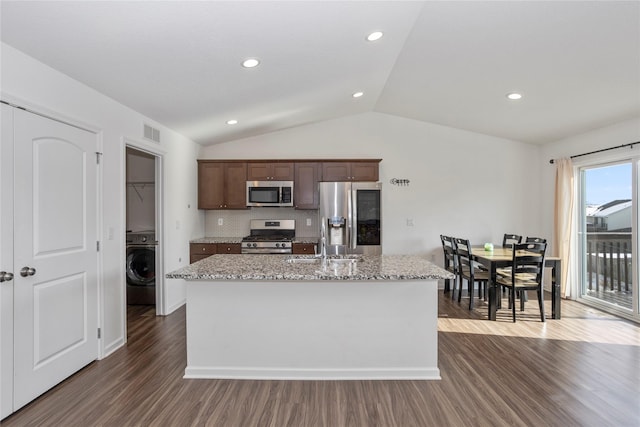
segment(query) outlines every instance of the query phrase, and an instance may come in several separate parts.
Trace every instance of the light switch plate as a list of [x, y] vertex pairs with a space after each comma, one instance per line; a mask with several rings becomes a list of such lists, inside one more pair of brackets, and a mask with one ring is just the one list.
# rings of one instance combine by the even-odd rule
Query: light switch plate
[[223, 224], [224, 223], [223, 218], [218, 218], [218, 226], [222, 226]]

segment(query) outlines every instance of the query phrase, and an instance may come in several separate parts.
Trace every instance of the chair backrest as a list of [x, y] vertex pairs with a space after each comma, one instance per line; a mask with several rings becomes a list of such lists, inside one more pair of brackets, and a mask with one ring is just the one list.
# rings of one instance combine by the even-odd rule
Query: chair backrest
[[447, 269], [452, 268], [455, 273], [457, 270], [457, 258], [455, 248], [452, 237], [443, 235], [440, 235], [441, 240], [443, 249], [444, 261], [444, 268]]
[[471, 246], [469, 240], [460, 238], [454, 238], [453, 241], [458, 261], [458, 266], [461, 270], [464, 269], [468, 269], [472, 277], [474, 273], [474, 262], [472, 261]]
[[503, 237], [502, 247], [505, 248], [509, 248], [513, 247], [513, 245], [517, 243], [521, 243], [522, 239], [522, 235], [511, 234], [505, 233]]
[[528, 243], [518, 243], [513, 245], [512, 272], [512, 277], [515, 278], [522, 274], [533, 275], [536, 277], [535, 281], [542, 287], [544, 276], [544, 266], [547, 243], [545, 242], [530, 242]]
[[525, 242], [530, 243], [528, 242], [539, 243], [547, 243], [547, 240], [542, 238], [536, 237], [526, 237], [526, 238]]

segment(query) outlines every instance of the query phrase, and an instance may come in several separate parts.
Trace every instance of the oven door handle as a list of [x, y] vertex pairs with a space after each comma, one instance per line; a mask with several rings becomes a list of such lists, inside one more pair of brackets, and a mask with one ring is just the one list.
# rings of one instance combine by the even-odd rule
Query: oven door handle
[[291, 248], [273, 249], [275, 248], [254, 248], [248, 249], [242, 248], [241, 250], [241, 254], [291, 254], [292, 252]]

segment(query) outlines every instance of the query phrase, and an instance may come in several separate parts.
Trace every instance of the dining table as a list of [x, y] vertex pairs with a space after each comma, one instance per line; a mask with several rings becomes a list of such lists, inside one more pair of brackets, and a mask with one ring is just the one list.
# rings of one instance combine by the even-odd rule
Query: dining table
[[[496, 320], [496, 314], [501, 302], [500, 294], [496, 280], [497, 269], [511, 266], [513, 255], [513, 249], [510, 247], [495, 247], [491, 250], [486, 250], [484, 246], [472, 246], [471, 251], [473, 260], [481, 264], [489, 271], [488, 296], [488, 316], [489, 320]], [[556, 256], [547, 256], [545, 258], [545, 267], [551, 268], [551, 315], [552, 319], [561, 319], [561, 258]]]

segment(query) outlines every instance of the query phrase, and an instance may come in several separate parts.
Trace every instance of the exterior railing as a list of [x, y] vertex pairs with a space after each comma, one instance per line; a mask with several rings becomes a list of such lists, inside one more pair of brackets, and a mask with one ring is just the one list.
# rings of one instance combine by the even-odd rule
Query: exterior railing
[[601, 286], [603, 290], [631, 291], [632, 285], [632, 238], [630, 232], [617, 233], [613, 232], [588, 232], [586, 242], [587, 264], [588, 289], [599, 291]]

